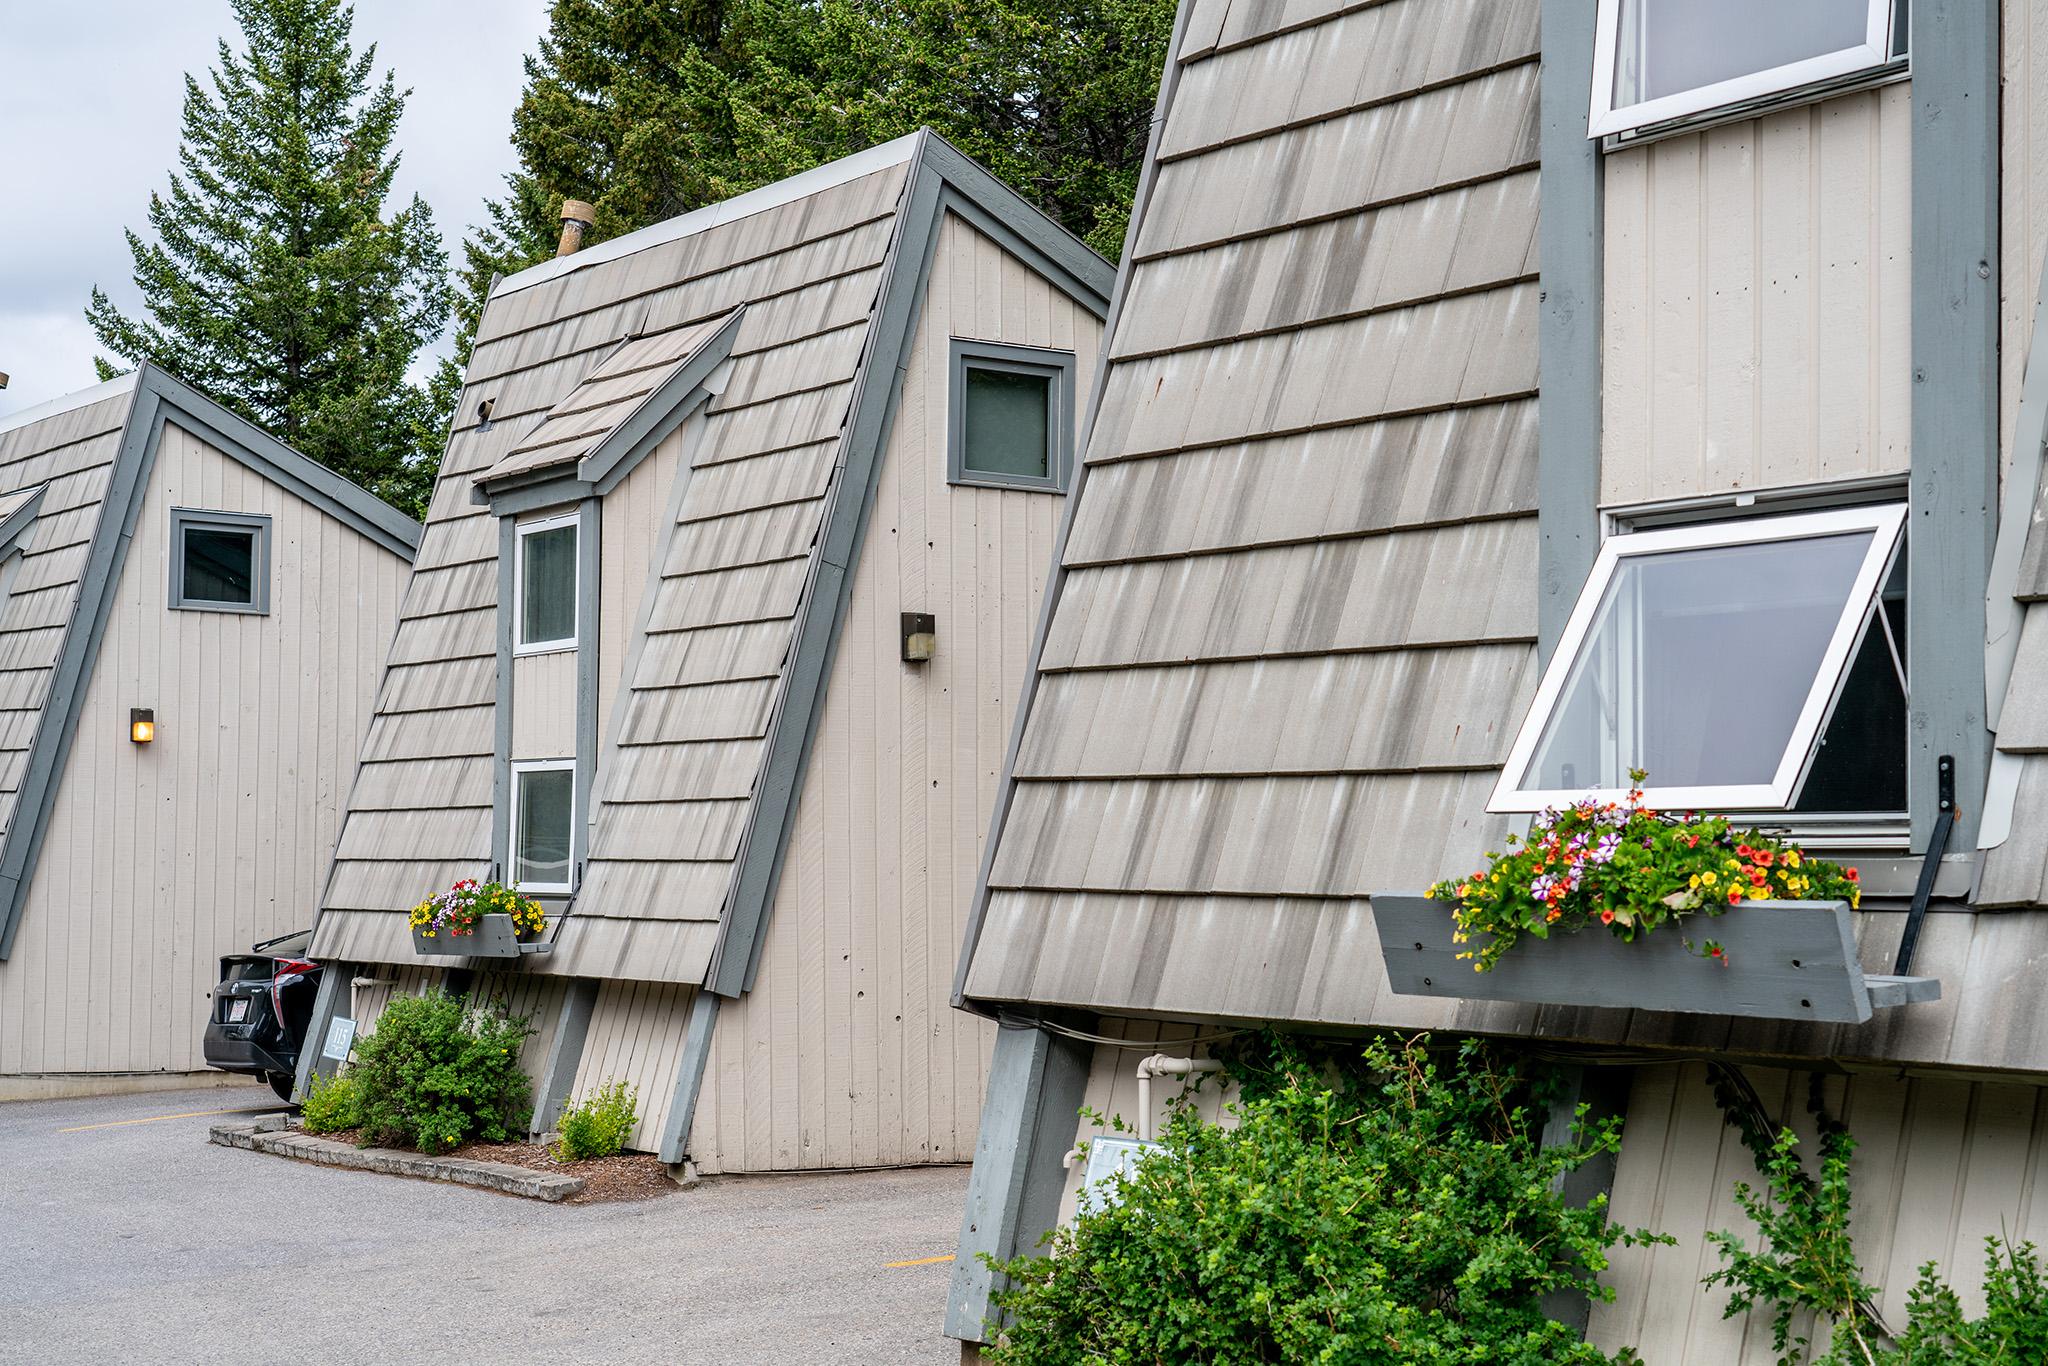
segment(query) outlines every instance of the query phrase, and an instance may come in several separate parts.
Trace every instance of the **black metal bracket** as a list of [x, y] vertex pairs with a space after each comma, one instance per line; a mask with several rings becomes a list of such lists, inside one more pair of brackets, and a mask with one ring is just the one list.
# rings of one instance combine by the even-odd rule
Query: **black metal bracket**
[[1894, 976], [1908, 976], [1939, 868], [1956, 821], [1955, 762], [1952, 755], [1941, 755], [1938, 760], [1938, 810], [1910, 908], [1894, 969]]

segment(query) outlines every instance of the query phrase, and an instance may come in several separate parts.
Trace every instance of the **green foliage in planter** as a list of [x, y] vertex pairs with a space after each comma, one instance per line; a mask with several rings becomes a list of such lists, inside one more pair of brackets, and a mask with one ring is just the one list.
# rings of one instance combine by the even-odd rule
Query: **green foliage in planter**
[[505, 1141], [524, 1135], [531, 1113], [531, 1083], [518, 1067], [522, 1043], [533, 1032], [525, 1018], [509, 1016], [501, 1004], [476, 1002], [439, 991], [392, 999], [369, 1037], [357, 1044], [353, 1077], [359, 1095], [364, 1139], [373, 1144], [412, 1147], [429, 1155], [445, 1152], [468, 1140]]
[[330, 1078], [313, 1076], [299, 1114], [301, 1126], [308, 1133], [321, 1134], [354, 1129], [361, 1124], [360, 1096], [353, 1075], [344, 1073]]
[[[1584, 800], [1537, 814], [1525, 841], [1510, 833], [1505, 852], [1488, 851], [1485, 865], [1464, 877], [1447, 879], [1427, 889], [1425, 896], [1449, 903], [1458, 944], [1482, 934], [1486, 942], [1458, 956], [1473, 961], [1476, 972], [1488, 970], [1522, 938], [1603, 929], [1626, 941], [1695, 915], [1717, 916], [1746, 900], [1780, 899], [1861, 902], [1856, 869], [1808, 856], [1796, 846], [1753, 830], [1739, 831], [1724, 817], [1678, 816], [1644, 807], [1640, 788], [1621, 801]], [[1704, 957], [1723, 958], [1720, 946], [1709, 939], [1698, 947]], [[1640, 784], [1646, 775], [1637, 769], [1631, 775]]]
[[1876, 1307], [1879, 1291], [1867, 1283], [1850, 1238], [1852, 1137], [1821, 1105], [1820, 1075], [1816, 1073], [1808, 1107], [1818, 1121], [1820, 1173], [1816, 1179], [1803, 1170], [1795, 1131], [1771, 1125], [1753, 1091], [1735, 1069], [1717, 1066], [1712, 1071], [1716, 1097], [1729, 1123], [1741, 1133], [1767, 1183], [1763, 1192], [1737, 1182], [1734, 1198], [1758, 1229], [1756, 1249], [1726, 1230], [1707, 1234], [1723, 1262], [1703, 1283], [1731, 1287], [1726, 1318], [1761, 1308], [1770, 1311], [1779, 1366], [1802, 1366], [1815, 1350], [1815, 1342], [1796, 1330], [1809, 1320], [1826, 1344], [1814, 1366], [1947, 1366], [1951, 1363], [2048, 1363], [2048, 1281], [2035, 1245], [1986, 1236], [1985, 1315], [1967, 1319], [1957, 1294], [1940, 1276], [1935, 1262], [1924, 1263], [1907, 1298], [1907, 1323], [1902, 1331], [1887, 1325]]
[[613, 1156], [619, 1153], [638, 1120], [636, 1087], [624, 1082], [614, 1081], [586, 1092], [575, 1105], [564, 1111], [558, 1124], [559, 1140], [554, 1151], [557, 1159], [564, 1162]]
[[1344, 1362], [1572, 1366], [1635, 1361], [1631, 1350], [1610, 1358], [1543, 1313], [1542, 1300], [1553, 1291], [1613, 1298], [1595, 1279], [1616, 1243], [1662, 1240], [1609, 1224], [1604, 1196], [1576, 1209], [1559, 1192], [1559, 1179], [1590, 1159], [1619, 1148], [1619, 1121], [1581, 1126], [1571, 1147], [1540, 1146], [1546, 1079], [1476, 1042], [1439, 1056], [1423, 1040], [1369, 1045], [1363, 1071], [1269, 1037], [1232, 1065], [1242, 1084], [1234, 1128], [1206, 1123], [1184, 1102], [1110, 1204], [1099, 1201], [1051, 1237], [1050, 1255], [989, 1264], [1009, 1279], [994, 1299], [1010, 1319], [987, 1356], [1003, 1366], [1071, 1366], [1075, 1363], [1189, 1363]]

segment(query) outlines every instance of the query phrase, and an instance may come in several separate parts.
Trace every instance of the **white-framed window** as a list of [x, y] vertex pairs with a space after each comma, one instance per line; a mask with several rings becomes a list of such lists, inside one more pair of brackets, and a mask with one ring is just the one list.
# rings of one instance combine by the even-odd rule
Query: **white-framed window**
[[515, 761], [511, 766], [511, 815], [509, 835], [510, 882], [523, 891], [567, 893], [572, 890], [575, 807], [575, 760]]
[[1589, 128], [1592, 137], [1630, 132], [1715, 111], [1752, 105], [1875, 72], [1904, 57], [1905, 0], [1599, 0]]
[[1645, 801], [1654, 808], [1723, 811], [1813, 811], [1802, 790], [1817, 781], [1829, 807], [1851, 798], [1860, 812], [1886, 808], [1904, 805], [1903, 504], [1885, 503], [1815, 512], [1751, 517], [1611, 535], [1604, 542], [1508, 757], [1488, 809], [1531, 812], [1591, 795], [1609, 799], [1630, 790], [1632, 768], [1648, 771]]
[[513, 605], [514, 649], [518, 654], [575, 649], [578, 643], [579, 558], [578, 515], [570, 513], [525, 522], [516, 527], [515, 601]]

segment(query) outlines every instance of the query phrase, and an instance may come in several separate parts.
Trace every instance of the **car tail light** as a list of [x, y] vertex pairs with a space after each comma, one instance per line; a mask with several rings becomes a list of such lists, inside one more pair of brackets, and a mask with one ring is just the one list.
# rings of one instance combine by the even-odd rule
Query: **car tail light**
[[287, 1028], [287, 1020], [282, 1003], [282, 988], [295, 984], [319, 969], [319, 965], [309, 960], [287, 959], [277, 959], [270, 985], [270, 992], [275, 1020], [280, 1030]]

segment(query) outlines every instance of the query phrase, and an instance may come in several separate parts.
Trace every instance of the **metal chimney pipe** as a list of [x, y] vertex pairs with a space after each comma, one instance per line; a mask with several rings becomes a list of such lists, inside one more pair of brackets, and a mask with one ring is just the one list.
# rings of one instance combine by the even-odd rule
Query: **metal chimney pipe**
[[566, 198], [561, 209], [562, 230], [556, 253], [558, 257], [571, 255], [581, 247], [584, 237], [595, 222], [595, 209], [590, 203]]

